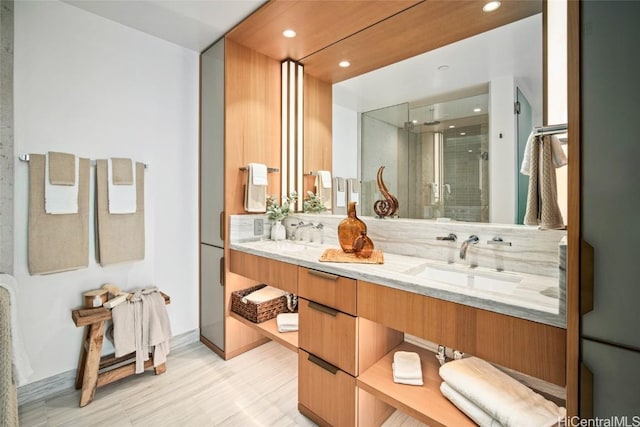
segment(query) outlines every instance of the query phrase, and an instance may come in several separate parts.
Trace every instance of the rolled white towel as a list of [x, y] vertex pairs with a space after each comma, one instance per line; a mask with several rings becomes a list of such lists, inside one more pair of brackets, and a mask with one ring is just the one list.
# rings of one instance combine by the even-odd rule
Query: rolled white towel
[[299, 326], [298, 319], [298, 313], [282, 313], [277, 315], [276, 320], [279, 333], [280, 332], [286, 332], [297, 331]]
[[439, 372], [442, 379], [446, 381], [448, 385], [480, 408], [490, 416], [505, 426], [524, 427], [547, 427], [555, 425], [566, 416], [566, 408], [561, 408], [482, 359], [471, 357], [449, 362], [440, 367]]
[[393, 377], [395, 383], [399, 383], [413, 385], [423, 385], [421, 365], [419, 355], [414, 352], [398, 351], [394, 353], [394, 360], [392, 364]]
[[500, 423], [476, 405], [447, 384], [446, 382], [442, 382], [440, 388], [443, 395], [465, 414], [481, 427], [503, 427]]
[[275, 299], [280, 297], [286, 295], [286, 292], [280, 289], [272, 287], [268, 285], [251, 293], [243, 297], [241, 300], [245, 304], [249, 302], [256, 303], [261, 303]]

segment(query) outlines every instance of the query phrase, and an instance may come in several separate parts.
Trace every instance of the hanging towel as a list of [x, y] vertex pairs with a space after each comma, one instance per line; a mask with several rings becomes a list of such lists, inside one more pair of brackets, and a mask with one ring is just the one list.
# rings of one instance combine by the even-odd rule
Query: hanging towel
[[48, 180], [46, 176], [46, 156], [39, 154], [30, 154], [29, 169], [29, 200], [28, 223], [28, 265], [30, 274], [46, 274], [78, 269], [88, 267], [89, 241], [88, 237], [89, 221], [89, 179], [90, 163], [88, 159], [78, 159], [77, 168], [78, 185], [77, 202], [78, 210], [76, 214], [54, 215], [47, 214], [45, 210], [45, 184]]
[[485, 361], [476, 357], [469, 357], [446, 363], [439, 368], [439, 373], [442, 379], [452, 388], [481, 409], [504, 426], [525, 427], [544, 427], [553, 426], [566, 416], [566, 410], [557, 406], [553, 403]]
[[12, 357], [12, 372], [13, 380], [16, 386], [21, 386], [27, 383], [28, 378], [33, 372], [32, 368], [21, 337], [21, 332], [18, 320], [18, 301], [17, 296], [18, 288], [16, 279], [12, 276], [7, 274], [0, 274], [0, 288], [6, 289], [9, 297], [10, 327]]
[[299, 320], [298, 313], [281, 313], [276, 316], [277, 328], [280, 333], [287, 332], [298, 331], [299, 327]]
[[530, 173], [528, 193], [526, 210], [524, 220], [524, 224], [529, 225], [537, 225], [542, 229], [564, 229], [563, 219], [557, 201], [557, 195], [556, 174], [552, 164], [552, 154], [551, 137], [547, 135], [545, 136], [537, 136], [532, 142], [530, 148]]
[[[131, 159], [115, 159], [109, 158], [107, 161], [107, 185], [108, 207], [110, 214], [131, 214], [135, 213], [137, 208], [136, 185], [136, 173], [132, 170]], [[129, 181], [129, 175], [131, 175], [131, 183], [127, 184], [123, 183]], [[125, 171], [129, 165], [129, 172]]]
[[393, 381], [396, 383], [412, 385], [423, 385], [420, 356], [415, 352], [397, 351], [394, 354], [392, 366], [393, 376]]
[[353, 202], [360, 203], [360, 199], [361, 185], [359, 181], [355, 178], [348, 178], [347, 181], [347, 202]]
[[333, 214], [346, 214], [347, 198], [347, 187], [345, 179], [341, 177], [335, 177], [334, 180], [333, 187], [335, 190], [333, 193]]
[[331, 172], [322, 170], [317, 172], [316, 177], [315, 184], [316, 190], [316, 194], [320, 199], [325, 207], [330, 210], [332, 207], [332, 183]]
[[101, 159], [96, 161], [96, 253], [98, 262], [103, 266], [120, 263], [143, 260], [145, 255], [144, 181], [144, 163], [136, 163], [135, 179], [136, 195], [136, 209], [134, 214], [109, 214], [108, 187], [108, 160]]
[[45, 210], [47, 214], [78, 214], [78, 194], [79, 158], [75, 155], [63, 153], [50, 152], [46, 154], [44, 188]]
[[476, 405], [454, 389], [445, 382], [442, 382], [440, 387], [441, 393], [459, 409], [476, 423], [480, 427], [503, 427], [500, 423], [489, 415]]
[[[559, 168], [567, 164], [567, 157], [562, 148], [562, 144], [557, 134], [555, 134], [551, 136], [551, 141], [553, 152], [553, 164], [555, 168]], [[530, 175], [531, 163], [531, 147], [536, 137], [533, 131], [529, 136], [527, 140], [524, 152], [523, 159], [520, 170], [520, 173], [524, 175]]]
[[248, 165], [247, 178], [245, 189], [245, 193], [244, 208], [246, 212], [261, 213], [266, 212], [267, 198], [267, 187], [268, 183], [267, 174], [267, 169], [266, 165], [257, 163], [251, 163]]

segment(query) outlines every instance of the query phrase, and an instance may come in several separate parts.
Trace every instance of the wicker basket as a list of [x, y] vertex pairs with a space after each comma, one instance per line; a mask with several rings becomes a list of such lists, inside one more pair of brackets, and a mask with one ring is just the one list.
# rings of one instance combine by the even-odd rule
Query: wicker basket
[[286, 295], [262, 303], [242, 302], [242, 298], [255, 291], [267, 286], [266, 284], [260, 284], [249, 288], [232, 292], [232, 301], [231, 310], [243, 317], [255, 323], [260, 323], [275, 318], [278, 314], [288, 312]]

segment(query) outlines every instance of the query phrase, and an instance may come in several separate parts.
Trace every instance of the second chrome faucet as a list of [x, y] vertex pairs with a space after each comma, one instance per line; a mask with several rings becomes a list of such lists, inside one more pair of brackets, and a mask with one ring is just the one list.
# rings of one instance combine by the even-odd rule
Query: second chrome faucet
[[459, 258], [463, 260], [466, 258], [466, 254], [468, 249], [468, 246], [472, 244], [476, 244], [480, 241], [479, 240], [478, 236], [474, 235], [472, 235], [462, 243], [460, 250]]

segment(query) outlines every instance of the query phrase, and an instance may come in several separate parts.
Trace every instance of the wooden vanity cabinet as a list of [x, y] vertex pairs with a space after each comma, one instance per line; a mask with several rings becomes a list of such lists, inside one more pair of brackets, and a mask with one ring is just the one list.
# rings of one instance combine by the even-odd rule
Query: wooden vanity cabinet
[[234, 273], [259, 282], [265, 283], [291, 293], [298, 294], [297, 266], [292, 264], [271, 259], [235, 250], [231, 250], [230, 263], [230, 271]]

